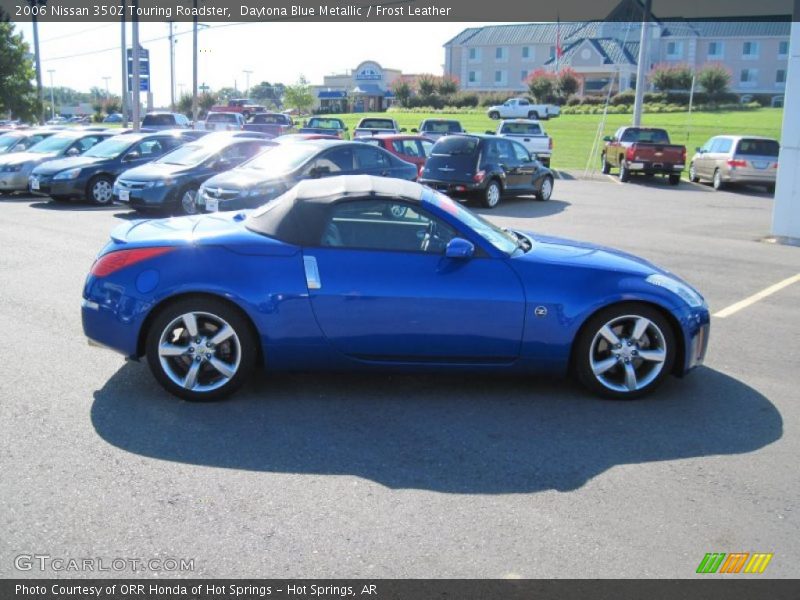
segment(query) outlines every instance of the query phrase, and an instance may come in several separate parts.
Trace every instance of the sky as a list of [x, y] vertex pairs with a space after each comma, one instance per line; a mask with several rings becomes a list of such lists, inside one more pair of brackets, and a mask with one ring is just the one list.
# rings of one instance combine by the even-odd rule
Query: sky
[[[363, 60], [374, 60], [386, 68], [396, 68], [405, 73], [442, 73], [444, 61], [443, 44], [467, 27], [484, 24], [468, 23], [273, 23], [213, 23], [198, 34], [199, 59], [198, 68], [199, 85], [205, 83], [216, 89], [237, 85], [240, 90], [246, 89], [247, 77], [243, 70], [251, 70], [249, 81], [251, 86], [262, 81], [294, 83], [301, 74], [312, 84], [321, 84], [325, 75], [353, 69]], [[120, 23], [45, 23], [39, 23], [39, 31], [43, 84], [49, 87], [52, 68], [53, 85], [87, 91], [94, 86], [105, 89], [107, 76], [110, 93], [119, 95], [121, 91]], [[140, 23], [140, 44], [150, 51], [151, 83], [155, 106], [168, 106], [170, 97], [168, 23]], [[175, 23], [176, 97], [183, 91], [190, 94], [192, 79], [192, 46], [191, 23]], [[32, 27], [30, 23], [17, 23], [18, 28], [32, 48]], [[131, 45], [130, 23], [126, 42]]]

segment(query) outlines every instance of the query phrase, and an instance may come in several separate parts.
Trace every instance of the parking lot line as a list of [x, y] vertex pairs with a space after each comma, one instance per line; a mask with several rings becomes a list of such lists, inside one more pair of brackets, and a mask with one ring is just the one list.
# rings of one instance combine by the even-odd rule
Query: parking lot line
[[713, 314], [713, 317], [720, 318], [725, 318], [732, 315], [741, 310], [753, 304], [758, 301], [763, 299], [796, 282], [800, 281], [800, 274], [796, 274], [764, 289]]
[[606, 178], [607, 177], [612, 181], [618, 184], [622, 185], [622, 182], [620, 182], [618, 177], [615, 177], [609, 174], [606, 174]]

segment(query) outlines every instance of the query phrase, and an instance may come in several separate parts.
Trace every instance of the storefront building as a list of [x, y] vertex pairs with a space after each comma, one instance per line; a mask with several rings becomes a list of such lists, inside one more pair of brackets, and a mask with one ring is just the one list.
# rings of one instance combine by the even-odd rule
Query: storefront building
[[321, 113], [358, 112], [382, 112], [391, 106], [394, 98], [391, 88], [392, 83], [403, 76], [399, 70], [383, 68], [376, 61], [364, 61], [355, 68], [344, 73], [325, 76], [322, 85], [314, 86], [315, 102], [314, 111]]

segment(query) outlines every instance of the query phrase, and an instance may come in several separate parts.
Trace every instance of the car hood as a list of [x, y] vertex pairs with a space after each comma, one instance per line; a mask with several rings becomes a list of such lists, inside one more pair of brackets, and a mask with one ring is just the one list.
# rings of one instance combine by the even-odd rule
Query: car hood
[[532, 250], [523, 255], [515, 257], [524, 262], [546, 263], [589, 268], [642, 276], [645, 277], [655, 273], [667, 274], [676, 277], [667, 271], [640, 257], [615, 249], [594, 244], [556, 237], [542, 235], [530, 232], [521, 232], [535, 241]]
[[119, 178], [129, 181], [145, 182], [148, 181], [159, 181], [168, 177], [175, 177], [194, 168], [183, 165], [179, 165], [162, 163], [150, 163], [127, 170]]
[[0, 165], [14, 165], [29, 162], [36, 164], [49, 160], [58, 155], [56, 152], [46, 153], [18, 152], [20, 153], [13, 153], [0, 157]]
[[88, 166], [102, 161], [107, 159], [89, 157], [70, 157], [49, 161], [37, 168], [37, 172], [41, 174], [51, 174], [69, 169]]
[[246, 212], [234, 212], [216, 213], [196, 216], [137, 220], [117, 226], [111, 233], [112, 242], [101, 254], [111, 251], [132, 248], [160, 246], [213, 245], [225, 247], [240, 254], [259, 255], [291, 255], [297, 252], [298, 248], [249, 230], [244, 225]]

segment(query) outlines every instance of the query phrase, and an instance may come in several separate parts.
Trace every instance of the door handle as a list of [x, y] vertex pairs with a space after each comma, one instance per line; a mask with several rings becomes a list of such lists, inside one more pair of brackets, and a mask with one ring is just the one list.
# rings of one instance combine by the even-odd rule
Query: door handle
[[321, 281], [317, 262], [315, 257], [311, 256], [304, 256], [303, 258], [305, 274], [308, 288], [310, 290], [314, 290], [321, 289]]

